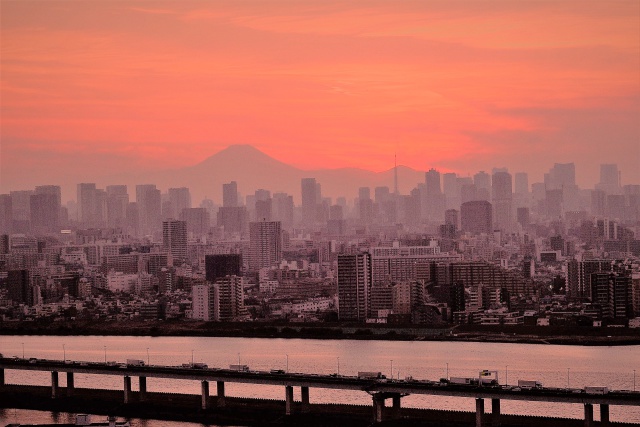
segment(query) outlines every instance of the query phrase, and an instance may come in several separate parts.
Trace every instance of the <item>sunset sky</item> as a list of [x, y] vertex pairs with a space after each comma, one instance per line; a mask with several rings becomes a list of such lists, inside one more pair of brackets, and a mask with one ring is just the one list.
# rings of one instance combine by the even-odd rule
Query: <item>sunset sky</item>
[[530, 182], [539, 181], [554, 162], [576, 162], [578, 183], [589, 188], [598, 180], [599, 163], [619, 163], [624, 183], [640, 183], [640, 1], [604, 1], [422, 0], [343, 2], [322, 0], [270, 1], [9, 1], [1, 0], [1, 192], [56, 181], [65, 174], [91, 181], [102, 175], [131, 169], [154, 170], [193, 165], [231, 144], [249, 144], [282, 161], [304, 169], [354, 167], [377, 171], [393, 167], [393, 153], [398, 152], [398, 163], [423, 171], [432, 167], [465, 175], [498, 166], [531, 173]]

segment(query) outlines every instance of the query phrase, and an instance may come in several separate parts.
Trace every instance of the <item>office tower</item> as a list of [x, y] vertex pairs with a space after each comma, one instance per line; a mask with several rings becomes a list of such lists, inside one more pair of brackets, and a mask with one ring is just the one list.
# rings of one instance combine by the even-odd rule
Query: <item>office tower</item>
[[10, 250], [10, 242], [9, 235], [7, 234], [0, 234], [0, 255], [8, 254]]
[[58, 231], [60, 207], [58, 195], [52, 194], [40, 193], [42, 194], [34, 194], [30, 196], [30, 218], [32, 230], [35, 232], [51, 232]]
[[530, 215], [529, 208], [525, 207], [520, 207], [518, 208], [517, 209], [517, 222], [524, 228], [528, 227], [530, 223]]
[[604, 216], [606, 213], [606, 192], [602, 190], [591, 190], [591, 214], [595, 216]]
[[478, 200], [482, 200], [491, 201], [491, 177], [487, 172], [481, 171], [474, 175], [473, 179], [477, 189]]
[[39, 195], [40, 194], [45, 194], [52, 195], [55, 199], [55, 207], [56, 215], [58, 219], [57, 226], [60, 221], [60, 212], [62, 207], [61, 192], [61, 187], [57, 185], [44, 185], [40, 186], [35, 186], [35, 194]]
[[161, 222], [161, 193], [154, 184], [136, 185], [136, 202], [138, 207], [140, 222], [140, 233], [144, 235], [148, 235], [159, 229]]
[[405, 196], [398, 195], [399, 204], [402, 215], [401, 217], [404, 224], [411, 226], [416, 226], [420, 224], [422, 216], [422, 192], [419, 188], [414, 188], [409, 195]]
[[317, 206], [317, 187], [315, 178], [303, 178], [301, 181], [302, 207], [302, 220], [304, 225], [311, 225], [315, 223]]
[[77, 185], [77, 208], [78, 216], [77, 218], [80, 223], [89, 225], [94, 223], [95, 225], [97, 212], [96, 191], [96, 183], [81, 183]]
[[528, 174], [523, 172], [517, 172], [515, 175], [515, 194], [525, 195], [529, 194]]
[[272, 201], [272, 220], [281, 222], [283, 229], [288, 229], [293, 226], [294, 212], [293, 196], [283, 193], [274, 193]]
[[272, 210], [273, 203], [271, 198], [269, 198], [265, 200], [260, 199], [256, 199], [255, 203], [255, 207], [256, 219], [259, 221], [272, 221]]
[[179, 219], [186, 222], [187, 226], [187, 232], [197, 235], [208, 234], [211, 224], [210, 213], [204, 208], [200, 207], [198, 208], [187, 208], [182, 210]]
[[140, 234], [140, 216], [137, 202], [131, 202], [127, 204], [126, 215], [126, 223], [128, 231], [133, 235], [136, 236]]
[[282, 242], [281, 223], [276, 221], [261, 221], [250, 223], [250, 228], [249, 267], [251, 271], [257, 271], [262, 268], [268, 268], [280, 262], [282, 258]]
[[494, 212], [494, 226], [499, 229], [503, 230], [511, 228], [512, 222], [512, 177], [508, 172], [498, 171], [492, 175], [492, 205]]
[[460, 187], [461, 197], [461, 203], [472, 201], [481, 200], [478, 195], [478, 191], [475, 184], [465, 184]]
[[489, 234], [493, 232], [492, 213], [492, 204], [486, 201], [471, 201], [471, 202], [462, 203], [460, 212], [461, 220], [461, 230], [464, 232], [469, 232], [475, 234]]
[[186, 221], [175, 220], [171, 219], [172, 220], [163, 221], [162, 225], [163, 235], [163, 248], [172, 255], [174, 260], [185, 260], [187, 257], [187, 225]]
[[227, 276], [242, 276], [242, 254], [216, 254], [214, 255], [205, 255], [205, 268], [206, 280], [213, 283], [220, 278], [223, 278]]
[[359, 201], [359, 218], [363, 224], [370, 224], [373, 222], [374, 214], [374, 204], [373, 200], [369, 199], [363, 199]]
[[183, 209], [188, 209], [192, 207], [191, 201], [191, 197], [189, 188], [183, 187], [178, 188], [169, 188], [168, 193], [168, 200], [172, 210], [165, 215], [165, 218], [179, 218], [181, 213]]
[[369, 253], [361, 253], [359, 254], [350, 254], [338, 255], [338, 272], [337, 276], [338, 298], [338, 316], [340, 320], [355, 321], [364, 321], [370, 314], [370, 296], [372, 280], [371, 257]]
[[127, 225], [127, 208], [129, 204], [129, 199], [128, 190], [126, 185], [110, 185], [106, 187], [107, 207], [107, 226], [115, 228], [125, 228]]
[[224, 233], [228, 235], [232, 233], [242, 233], [246, 232], [248, 223], [248, 213], [246, 207], [220, 207], [217, 214], [217, 225], [220, 227], [224, 227]]
[[237, 181], [230, 181], [232, 182], [223, 185], [223, 207], [238, 207], [238, 196]]
[[566, 164], [555, 163], [552, 169], [550, 169], [546, 183], [547, 185], [547, 189], [561, 189], [570, 186], [576, 186], [575, 177], [575, 165], [572, 163], [564, 163]]
[[546, 213], [549, 218], [556, 219], [561, 219], [564, 213], [563, 202], [563, 190], [559, 189], [554, 190], [547, 190], [545, 199]]
[[12, 208], [12, 231], [15, 233], [19, 233], [28, 234], [30, 231], [30, 196], [34, 194], [34, 192], [29, 190], [23, 191], [12, 191], [10, 192]]
[[332, 205], [330, 208], [330, 220], [340, 220], [344, 219], [344, 214], [343, 207], [339, 205]]
[[596, 185], [596, 189], [601, 190], [609, 194], [619, 194], [621, 189], [620, 184], [620, 173], [617, 164], [600, 164], [600, 182]]
[[426, 209], [424, 213], [428, 219], [441, 221], [442, 220], [445, 207], [444, 195], [442, 194], [441, 187], [440, 173], [433, 168], [425, 173], [425, 182], [426, 186], [425, 201], [425, 207]]
[[23, 270], [9, 270], [7, 273], [7, 284], [8, 296], [14, 303], [21, 304], [32, 305], [33, 299], [32, 290], [30, 284], [30, 275], [28, 270], [21, 269]]
[[8, 234], [12, 233], [13, 218], [12, 205], [12, 198], [10, 194], [0, 194], [0, 234], [4, 233]]
[[448, 209], [445, 213], [445, 224], [448, 225], [452, 225], [456, 227], [457, 230], [458, 224], [458, 211], [454, 209]]
[[371, 191], [370, 187], [360, 187], [358, 192], [358, 196], [359, 200], [367, 200], [371, 199]]
[[445, 196], [446, 204], [446, 208], [451, 209], [459, 207], [460, 203], [460, 192], [458, 184], [458, 179], [457, 174], [453, 173], [446, 173], [442, 175], [443, 192]]

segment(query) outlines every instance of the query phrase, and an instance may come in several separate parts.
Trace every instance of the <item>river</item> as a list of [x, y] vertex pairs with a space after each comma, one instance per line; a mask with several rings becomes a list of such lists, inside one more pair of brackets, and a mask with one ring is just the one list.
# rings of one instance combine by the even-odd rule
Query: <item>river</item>
[[[6, 357], [10, 356], [89, 361], [114, 361], [123, 362], [127, 359], [140, 359], [155, 365], [179, 365], [192, 362], [205, 363], [210, 367], [225, 367], [236, 363], [247, 364], [253, 370], [281, 369], [296, 372], [327, 374], [338, 372], [342, 375], [356, 375], [358, 371], [379, 371], [388, 376], [436, 380], [445, 376], [456, 377], [477, 377], [480, 370], [497, 370], [501, 384], [515, 384], [519, 379], [541, 381], [545, 386], [580, 388], [587, 386], [607, 386], [611, 389], [634, 390], [636, 374], [640, 375], [640, 346], [590, 347], [531, 344], [461, 342], [283, 339], [186, 337], [56, 336], [0, 336], [0, 352]], [[502, 413], [583, 418], [582, 405], [502, 400]], [[402, 399], [402, 406], [475, 411], [474, 399], [430, 396], [408, 396]], [[371, 397], [364, 392], [310, 389], [310, 401], [371, 404]], [[284, 399], [283, 387], [227, 383], [226, 394], [232, 396]], [[147, 378], [148, 391], [158, 391], [200, 394], [199, 382]], [[0, 427], [10, 422], [24, 422], [36, 419], [40, 422], [51, 422], [54, 415], [46, 412], [7, 409], [0, 413]], [[122, 377], [75, 375], [75, 386], [81, 388], [122, 389]], [[6, 383], [37, 385], [50, 385], [50, 374], [46, 372], [23, 372], [6, 370]], [[640, 422], [640, 407], [611, 406], [611, 421]], [[194, 426], [198, 424], [157, 422], [137, 420], [131, 425], [148, 427], [169, 426]], [[595, 420], [600, 418], [597, 406], [594, 411]], [[63, 375], [60, 379], [63, 388], [67, 377]], [[67, 415], [57, 415], [61, 423]], [[137, 381], [132, 381], [133, 389], [137, 390]], [[297, 400], [300, 391], [295, 389]]]

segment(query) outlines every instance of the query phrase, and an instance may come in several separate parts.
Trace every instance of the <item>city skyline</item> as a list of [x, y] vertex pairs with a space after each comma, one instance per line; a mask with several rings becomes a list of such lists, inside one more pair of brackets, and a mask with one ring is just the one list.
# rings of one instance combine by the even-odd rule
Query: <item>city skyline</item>
[[434, 168], [463, 175], [502, 166], [529, 173], [531, 182], [541, 181], [541, 172], [558, 163], [576, 162], [578, 185], [590, 188], [597, 180], [599, 163], [618, 163], [625, 183], [640, 182], [639, 57], [640, 4], [622, 0], [603, 6], [601, 2], [485, 2], [379, 2], [373, 5], [350, 5], [342, 3], [235, 2], [2, 2], [2, 111], [0, 192], [59, 181], [58, 176], [86, 183], [133, 172], [144, 175], [193, 165], [232, 144], [251, 144], [276, 159], [304, 170], [351, 167], [377, 171], [391, 169], [396, 153], [400, 164], [419, 170]]

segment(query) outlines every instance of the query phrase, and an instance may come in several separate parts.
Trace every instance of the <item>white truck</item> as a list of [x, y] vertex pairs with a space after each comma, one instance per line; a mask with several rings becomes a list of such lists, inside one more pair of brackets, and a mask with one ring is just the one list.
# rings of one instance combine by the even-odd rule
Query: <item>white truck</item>
[[530, 380], [518, 380], [518, 387], [525, 390], [530, 389], [538, 389], [543, 387], [542, 383], [538, 381]]
[[465, 385], [477, 385], [478, 383], [478, 379], [476, 378], [453, 377], [452, 377], [448, 380], [450, 384]]
[[588, 386], [584, 388], [586, 394], [592, 394], [603, 395], [608, 393], [608, 387], [602, 386]]
[[137, 359], [127, 359], [127, 363], [126, 361], [127, 366], [145, 366], [145, 362], [143, 360]]

